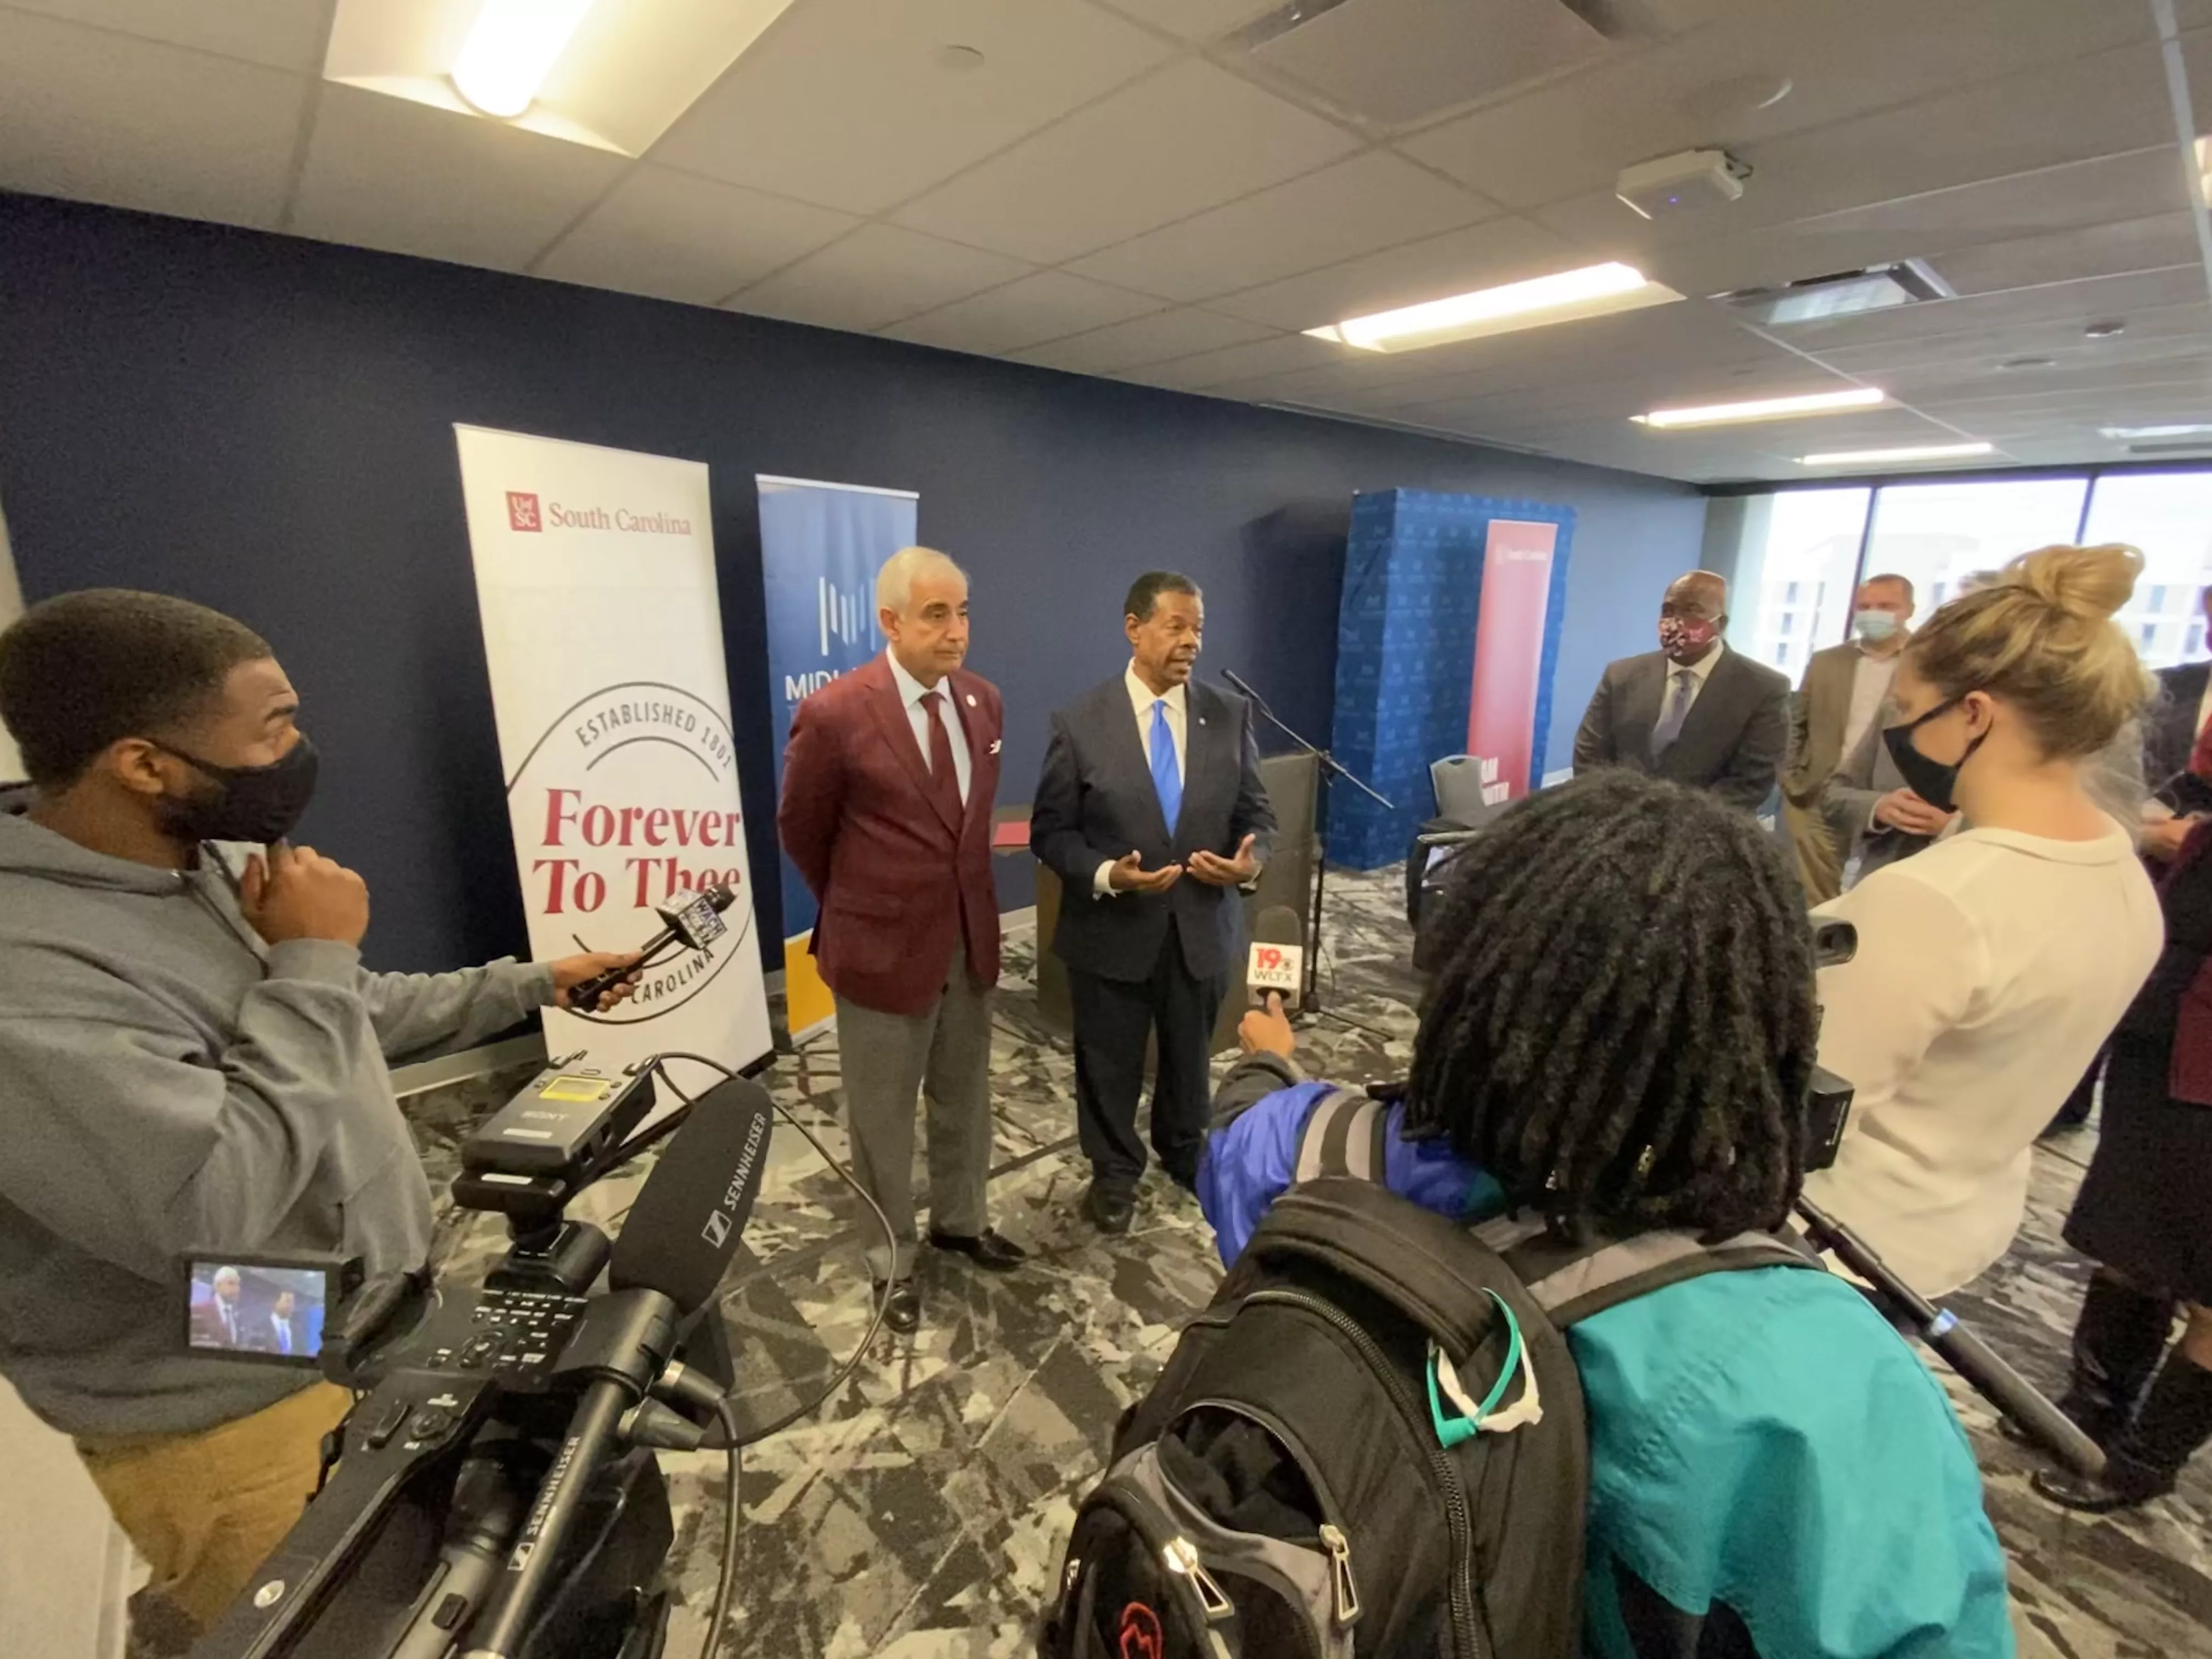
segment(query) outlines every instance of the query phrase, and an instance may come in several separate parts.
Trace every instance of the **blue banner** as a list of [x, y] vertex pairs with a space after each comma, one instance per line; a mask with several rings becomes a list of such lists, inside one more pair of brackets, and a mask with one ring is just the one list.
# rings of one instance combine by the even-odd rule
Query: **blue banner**
[[[916, 540], [918, 496], [904, 492], [762, 476], [757, 477], [767, 627], [769, 685], [773, 711], [777, 791], [781, 797], [782, 756], [797, 704], [815, 689], [870, 660], [886, 643], [876, 623], [875, 576], [890, 556]], [[813, 898], [787, 859], [782, 860], [783, 932], [789, 939], [811, 930], [817, 914]]]

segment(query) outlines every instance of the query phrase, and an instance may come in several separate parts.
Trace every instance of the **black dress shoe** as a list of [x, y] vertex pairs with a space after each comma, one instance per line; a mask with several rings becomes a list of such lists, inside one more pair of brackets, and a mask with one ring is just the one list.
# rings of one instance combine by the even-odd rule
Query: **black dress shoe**
[[[918, 1328], [921, 1312], [919, 1295], [911, 1280], [902, 1280], [890, 1286], [889, 1298], [884, 1309], [883, 1322], [891, 1331], [902, 1334], [913, 1334]], [[884, 1296], [884, 1283], [878, 1281], [875, 1289], [879, 1301]]]
[[1094, 1182], [1086, 1195], [1084, 1205], [1085, 1214], [1102, 1233], [1113, 1237], [1127, 1233], [1133, 1217], [1134, 1203], [1131, 1194], [1103, 1189]]
[[927, 1240], [934, 1249], [965, 1255], [981, 1268], [997, 1273], [1011, 1272], [1028, 1258], [1028, 1251], [997, 1233], [995, 1230], [987, 1227], [980, 1236], [966, 1236], [945, 1233], [932, 1229]]

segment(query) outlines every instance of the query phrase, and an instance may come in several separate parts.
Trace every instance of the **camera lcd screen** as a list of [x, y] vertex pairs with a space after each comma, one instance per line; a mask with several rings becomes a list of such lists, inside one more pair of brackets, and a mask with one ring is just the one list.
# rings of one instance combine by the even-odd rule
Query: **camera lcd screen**
[[334, 1295], [341, 1294], [336, 1267], [246, 1257], [198, 1255], [187, 1259], [185, 1329], [185, 1346], [198, 1355], [266, 1364], [314, 1367]]

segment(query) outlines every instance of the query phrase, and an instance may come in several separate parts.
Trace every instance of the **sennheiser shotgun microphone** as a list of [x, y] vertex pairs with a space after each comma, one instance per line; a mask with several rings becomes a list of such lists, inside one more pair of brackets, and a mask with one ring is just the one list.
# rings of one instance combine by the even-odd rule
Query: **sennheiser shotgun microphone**
[[506, 1559], [504, 1595], [489, 1612], [484, 1632], [471, 1634], [468, 1659], [518, 1659], [597, 1468], [619, 1449], [621, 1419], [646, 1395], [671, 1356], [678, 1321], [708, 1303], [732, 1258], [763, 1177], [774, 1108], [765, 1091], [748, 1079], [732, 1078], [699, 1096], [641, 1189], [614, 1247], [610, 1269], [611, 1296], [593, 1300], [561, 1363], [581, 1359], [589, 1381], [550, 1473]]
[[762, 1181], [775, 1109], [766, 1091], [750, 1079], [733, 1077], [698, 1097], [639, 1193], [613, 1248], [609, 1281], [615, 1290], [645, 1288], [666, 1295], [688, 1316], [710, 1299], [732, 1261]]
[[[716, 884], [688, 897], [683, 903], [655, 908], [665, 926], [638, 953], [641, 963], [649, 963], [654, 953], [671, 943], [680, 942], [689, 950], [706, 950], [727, 930], [720, 916], [735, 901], [734, 890], [726, 884]], [[596, 1011], [604, 994], [636, 969], [634, 966], [606, 970], [579, 983], [568, 992], [568, 1006], [573, 1011], [587, 1013]]]

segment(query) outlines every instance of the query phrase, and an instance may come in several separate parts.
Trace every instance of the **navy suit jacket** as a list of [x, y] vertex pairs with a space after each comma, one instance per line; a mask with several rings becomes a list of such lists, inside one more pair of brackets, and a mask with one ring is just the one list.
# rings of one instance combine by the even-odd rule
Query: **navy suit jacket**
[[1110, 897], [1093, 896], [1097, 866], [1138, 851], [1147, 871], [1188, 860], [1199, 849], [1233, 857], [1245, 834], [1255, 835], [1255, 854], [1264, 861], [1276, 823], [1260, 776], [1250, 706], [1241, 696], [1192, 681], [1188, 687], [1183, 792], [1176, 826], [1166, 825], [1122, 672], [1053, 715], [1048, 750], [1033, 807], [1030, 842], [1036, 857], [1059, 874], [1066, 890], [1052, 945], [1070, 969], [1127, 982], [1150, 978], [1172, 917], [1188, 970], [1201, 980], [1227, 972], [1239, 944], [1243, 921], [1237, 892], [1185, 876], [1162, 895], [1121, 892]]

